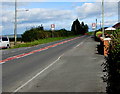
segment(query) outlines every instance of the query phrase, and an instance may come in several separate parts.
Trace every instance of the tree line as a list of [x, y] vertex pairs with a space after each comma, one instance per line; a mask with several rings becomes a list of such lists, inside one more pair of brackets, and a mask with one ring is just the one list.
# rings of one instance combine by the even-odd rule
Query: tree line
[[64, 29], [56, 30], [55, 29], [53, 33], [51, 30], [44, 30], [44, 27], [42, 25], [37, 27], [33, 27], [30, 29], [25, 31], [22, 35], [22, 41], [26, 42], [30, 42], [35, 40], [42, 39], [46, 38], [53, 37], [52, 35], [54, 35], [54, 37], [66, 37], [74, 35], [86, 34], [84, 33], [88, 32], [88, 25], [83, 22], [80, 24], [79, 20], [77, 18], [74, 22], [73, 20], [73, 23], [71, 27], [71, 31]]
[[81, 22], [81, 24], [77, 18], [73, 23], [71, 29], [72, 32], [76, 35], [83, 34], [87, 33], [89, 28], [87, 24], [84, 24], [84, 22]]

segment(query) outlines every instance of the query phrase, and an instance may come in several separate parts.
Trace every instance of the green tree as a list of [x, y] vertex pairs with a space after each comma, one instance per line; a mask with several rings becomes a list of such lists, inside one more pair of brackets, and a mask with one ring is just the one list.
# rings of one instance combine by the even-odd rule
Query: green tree
[[81, 28], [79, 20], [77, 18], [73, 23], [71, 29], [72, 32], [76, 35], [80, 34], [80, 26]]
[[37, 29], [40, 30], [44, 30], [44, 28], [42, 24], [41, 25], [40, 27], [39, 25]]
[[84, 24], [84, 22], [81, 22], [81, 25], [78, 19], [76, 19], [73, 23], [71, 29], [72, 32], [76, 35], [80, 34], [84, 34], [84, 33], [88, 32], [89, 27], [88, 26], [87, 24]]
[[87, 33], [89, 28], [87, 24], [86, 23], [84, 27], [85, 33]]
[[85, 33], [85, 29], [84, 22], [82, 22], [81, 25], [81, 34], [84, 34]]

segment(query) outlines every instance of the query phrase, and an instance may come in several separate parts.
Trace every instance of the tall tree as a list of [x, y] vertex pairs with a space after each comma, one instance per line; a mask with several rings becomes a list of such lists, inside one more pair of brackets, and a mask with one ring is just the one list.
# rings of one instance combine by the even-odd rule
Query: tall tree
[[88, 32], [89, 27], [88, 27], [87, 23], [84, 27], [85, 33]]
[[84, 34], [85, 33], [84, 26], [84, 22], [82, 22], [81, 25], [81, 34]]
[[84, 24], [84, 22], [81, 22], [81, 25], [78, 19], [76, 19], [73, 23], [71, 29], [72, 32], [76, 35], [81, 34], [83, 34], [89, 31], [87, 30], [89, 29], [87, 24]]
[[80, 34], [79, 31], [80, 33], [80, 23], [78, 19], [77, 19], [73, 22], [72, 26], [71, 31], [74, 32], [75, 35]]

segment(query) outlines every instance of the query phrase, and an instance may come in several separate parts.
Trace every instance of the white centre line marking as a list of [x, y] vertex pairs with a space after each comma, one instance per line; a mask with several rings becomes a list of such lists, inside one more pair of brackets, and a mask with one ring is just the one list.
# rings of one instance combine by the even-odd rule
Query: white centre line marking
[[76, 48], [83, 44], [88, 38], [91, 38], [89, 37], [86, 39], [85, 39], [80, 43], [76, 46], [73, 48]]
[[76, 48], [84, 43], [85, 42], [81, 42], [81, 43], [74, 47], [75, 48]]
[[12, 94], [16, 93], [17, 92], [29, 83], [36, 78], [45, 71], [58, 61], [59, 61], [59, 59], [65, 54], [63, 54], [59, 56], [57, 60], [56, 60], [48, 66], [38, 73], [33, 77], [25, 83], [15, 90]]

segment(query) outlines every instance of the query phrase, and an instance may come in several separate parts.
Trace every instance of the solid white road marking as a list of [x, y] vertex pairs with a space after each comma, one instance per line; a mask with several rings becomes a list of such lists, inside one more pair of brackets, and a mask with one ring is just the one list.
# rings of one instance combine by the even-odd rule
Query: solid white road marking
[[90, 38], [89, 36], [88, 38], [83, 40], [81, 43], [74, 47], [75, 48], [79, 47], [81, 45], [89, 38]]
[[84, 43], [85, 42], [81, 42], [81, 43], [74, 47], [75, 48], [76, 48]]
[[59, 56], [57, 60], [56, 60], [48, 66], [38, 73], [33, 77], [25, 83], [15, 90], [12, 94], [16, 93], [17, 92], [29, 83], [41, 74], [49, 68], [58, 61], [59, 61], [59, 59], [65, 54], [61, 54], [63, 55]]
[[[15, 90], [14, 91], [12, 94], [16, 93], [17, 92], [29, 83], [36, 78], [45, 71], [58, 61], [59, 61], [59, 59], [65, 54], [61, 54], [63, 55], [59, 56], [57, 60], [56, 60], [48, 66], [38, 73], [25, 83]], [[73, 48], [75, 48], [83, 44], [83, 42], [82, 42], [75, 47]]]
[[[61, 54], [63, 55], [59, 56], [57, 60], [56, 60], [45, 68], [34, 76], [32, 78], [22, 85], [15, 90], [14, 90], [12, 94], [16, 93], [17, 92], [24, 87], [29, 83], [36, 78], [41, 74], [48, 69], [58, 61], [59, 61], [59, 59], [65, 54]], [[75, 47], [77, 47], [81, 45], [82, 44], [84, 43], [82, 42]]]

